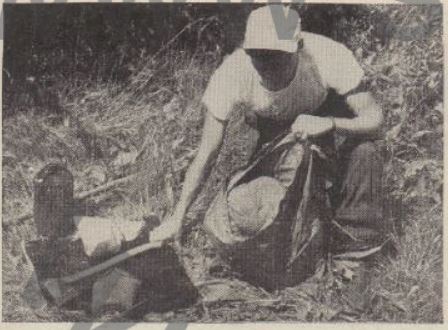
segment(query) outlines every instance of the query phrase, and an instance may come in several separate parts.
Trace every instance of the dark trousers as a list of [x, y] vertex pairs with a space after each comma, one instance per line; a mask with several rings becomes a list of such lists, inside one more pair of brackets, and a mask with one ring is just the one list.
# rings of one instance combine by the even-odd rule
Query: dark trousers
[[383, 243], [385, 239], [385, 221], [383, 213], [383, 191], [382, 187], [383, 161], [381, 150], [376, 142], [363, 139], [349, 138], [338, 150], [338, 154], [333, 181], [334, 185], [330, 190], [330, 194], [334, 211], [334, 217], [331, 228], [332, 248], [333, 253], [364, 250], [377, 246]]

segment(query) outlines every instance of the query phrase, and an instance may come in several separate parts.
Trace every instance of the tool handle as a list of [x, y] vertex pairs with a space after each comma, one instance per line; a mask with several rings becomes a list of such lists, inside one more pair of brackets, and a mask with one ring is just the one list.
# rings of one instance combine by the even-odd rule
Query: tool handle
[[115, 256], [99, 264], [74, 274], [65, 276], [58, 280], [64, 284], [71, 284], [101, 272], [122, 262], [130, 258], [147, 251], [158, 248], [162, 247], [164, 241], [159, 241], [155, 242], [150, 242], [133, 248]]

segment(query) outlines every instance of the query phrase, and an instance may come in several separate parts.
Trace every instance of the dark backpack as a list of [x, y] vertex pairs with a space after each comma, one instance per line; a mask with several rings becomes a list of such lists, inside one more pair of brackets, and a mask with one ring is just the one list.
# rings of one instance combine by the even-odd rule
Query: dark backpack
[[[266, 145], [253, 159], [247, 167], [236, 173], [224, 183], [211, 205], [205, 217], [204, 227], [224, 257], [228, 259], [234, 269], [238, 271], [246, 281], [270, 289], [274, 289], [298, 283], [314, 273], [317, 263], [326, 253], [325, 227], [331, 217], [328, 197], [325, 190], [325, 178], [322, 169], [324, 154], [317, 146], [308, 142], [297, 142], [293, 135], [285, 133]], [[257, 225], [260, 229], [250, 235], [240, 230], [246, 220], [249, 226], [254, 222], [253, 217], [257, 215], [258, 210], [262, 210], [262, 223]], [[259, 179], [264, 177], [274, 178], [276, 180], [266, 180], [265, 191], [276, 191], [272, 197], [267, 193], [260, 193]], [[255, 212], [249, 211], [247, 215], [231, 211], [235, 209], [250, 210], [251, 204], [258, 208]], [[231, 198], [235, 192], [240, 196], [247, 195], [247, 201], [243, 198]], [[240, 207], [231, 203], [248, 204]], [[284, 187], [283, 191], [278, 189], [279, 184]], [[248, 200], [251, 198], [258, 198], [255, 202]], [[269, 207], [264, 212], [263, 206]], [[244, 192], [237, 191], [244, 188]]]

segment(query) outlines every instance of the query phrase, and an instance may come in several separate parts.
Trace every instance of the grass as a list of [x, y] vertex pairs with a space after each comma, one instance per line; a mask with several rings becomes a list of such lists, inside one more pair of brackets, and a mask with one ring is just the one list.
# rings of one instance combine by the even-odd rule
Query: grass
[[[175, 42], [161, 56], [144, 58], [126, 84], [103, 83], [83, 85], [83, 81], [61, 82], [61, 97], [64, 107], [70, 115], [70, 123], [67, 127], [32, 108], [3, 119], [3, 222], [13, 224], [3, 231], [3, 321], [43, 321], [88, 320], [88, 315], [69, 311], [61, 312], [52, 307], [44, 308], [37, 313], [30, 306], [31, 302], [22, 293], [31, 273], [20, 248], [20, 242], [35, 237], [33, 222], [14, 223], [19, 216], [32, 210], [32, 178], [43, 165], [52, 161], [65, 161], [75, 177], [76, 192], [86, 191], [111, 180], [136, 172], [139, 177], [129, 185], [92, 200], [93, 213], [138, 219], [154, 212], [162, 217], [170, 211], [179, 194], [186, 168], [194, 156], [200, 136], [203, 114], [200, 98], [210, 75], [219, 61], [218, 57], [203, 57], [175, 51]], [[313, 303], [303, 297], [304, 286], [269, 294], [240, 283], [236, 290], [251, 299], [245, 302], [205, 303], [188, 309], [165, 313], [149, 313], [144, 320], [239, 321], [258, 320], [351, 321], [442, 322], [442, 207], [440, 193], [442, 178], [441, 138], [442, 64], [441, 25], [434, 25], [427, 40], [412, 43], [392, 39], [388, 45], [372, 49], [370, 32], [360, 32], [347, 42], [355, 52], [372, 82], [371, 87], [386, 116], [385, 138], [389, 150], [384, 179], [390, 195], [403, 200], [403, 213], [394, 216], [403, 226], [403, 234], [394, 236], [398, 252], [396, 256], [382, 259], [375, 272], [367, 298], [369, 302], [368, 308], [355, 316], [340, 314], [335, 306], [324, 300]], [[246, 127], [241, 117], [234, 114], [216, 167], [187, 216], [188, 222], [185, 256], [187, 270], [194, 281], [207, 280], [202, 271], [209, 261], [202, 251], [208, 243], [198, 225], [221, 180], [248, 159], [254, 140], [254, 132]], [[376, 7], [374, 11], [400, 18], [394, 7]], [[406, 20], [415, 15], [427, 15], [423, 10], [409, 10]]]

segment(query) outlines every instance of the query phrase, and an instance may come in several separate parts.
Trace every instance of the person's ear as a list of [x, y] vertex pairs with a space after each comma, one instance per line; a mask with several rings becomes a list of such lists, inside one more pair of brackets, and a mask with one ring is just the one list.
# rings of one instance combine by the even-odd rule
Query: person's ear
[[298, 50], [303, 49], [304, 43], [303, 38], [301, 38], [297, 41], [298, 45]]

